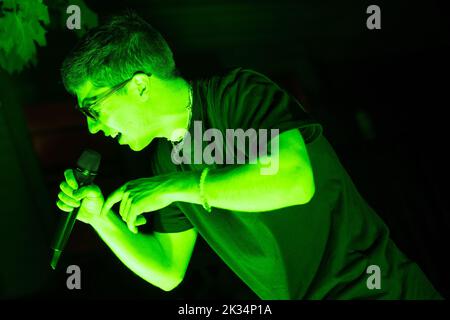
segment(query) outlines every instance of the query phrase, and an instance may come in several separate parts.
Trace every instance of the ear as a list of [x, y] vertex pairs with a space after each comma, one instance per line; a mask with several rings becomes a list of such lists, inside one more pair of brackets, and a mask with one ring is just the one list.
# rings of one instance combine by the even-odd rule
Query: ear
[[148, 75], [140, 73], [134, 75], [132, 80], [130, 81], [129, 92], [134, 95], [138, 99], [144, 101], [148, 100], [149, 88], [150, 84], [149, 77]]

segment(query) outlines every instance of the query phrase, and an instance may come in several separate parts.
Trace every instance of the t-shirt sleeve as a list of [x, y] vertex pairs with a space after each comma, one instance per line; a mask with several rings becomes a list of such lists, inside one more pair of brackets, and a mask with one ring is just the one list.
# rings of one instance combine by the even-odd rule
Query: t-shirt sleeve
[[185, 231], [194, 227], [189, 220], [175, 204], [173, 204], [154, 212], [145, 214], [145, 218], [148, 220], [145, 226], [143, 226], [143, 232], [150, 232], [154, 231], [164, 233], [175, 233]]
[[300, 103], [292, 96], [267, 77], [253, 70], [240, 68], [234, 70], [215, 84], [216, 98], [214, 107], [216, 112], [220, 112], [222, 121], [220, 125], [224, 128], [228, 128], [235, 129], [240, 128], [244, 130], [252, 128], [256, 130], [261, 129], [278, 129], [280, 133], [291, 129], [298, 128], [302, 134], [305, 143], [309, 143], [315, 140], [322, 132], [322, 127], [310, 114], [306, 112]]

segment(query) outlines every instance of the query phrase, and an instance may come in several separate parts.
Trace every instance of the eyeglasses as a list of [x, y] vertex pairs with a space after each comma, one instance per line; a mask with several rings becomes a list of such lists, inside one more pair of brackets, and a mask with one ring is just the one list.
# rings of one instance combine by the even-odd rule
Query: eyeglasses
[[92, 97], [87, 99], [95, 99], [96, 101], [90, 104], [86, 105], [82, 107], [77, 103], [76, 105], [76, 109], [83, 113], [85, 116], [93, 120], [98, 121], [99, 117], [99, 113], [98, 110], [93, 109], [119, 90], [127, 85], [127, 83], [133, 79], [134, 75], [144, 72], [136, 72], [132, 77], [120, 83], [113, 87], [109, 90], [97, 96]]

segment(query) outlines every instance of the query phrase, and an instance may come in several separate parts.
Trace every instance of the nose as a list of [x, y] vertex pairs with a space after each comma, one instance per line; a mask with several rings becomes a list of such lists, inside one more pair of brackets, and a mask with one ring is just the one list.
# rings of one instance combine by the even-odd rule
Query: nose
[[87, 117], [88, 129], [91, 134], [95, 134], [101, 130], [101, 126], [100, 122], [94, 120]]

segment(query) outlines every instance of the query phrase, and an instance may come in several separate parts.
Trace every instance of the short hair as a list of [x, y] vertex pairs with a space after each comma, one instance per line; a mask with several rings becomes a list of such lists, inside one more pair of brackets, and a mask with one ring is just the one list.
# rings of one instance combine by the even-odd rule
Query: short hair
[[123, 14], [112, 16], [106, 23], [90, 30], [88, 32], [65, 59], [62, 65], [61, 74], [64, 86], [69, 92], [73, 93], [84, 83], [89, 79], [95, 87], [113, 86], [131, 77], [138, 71], [156, 75], [163, 79], [175, 79], [178, 75], [171, 49], [161, 34], [148, 23], [131, 10]]

